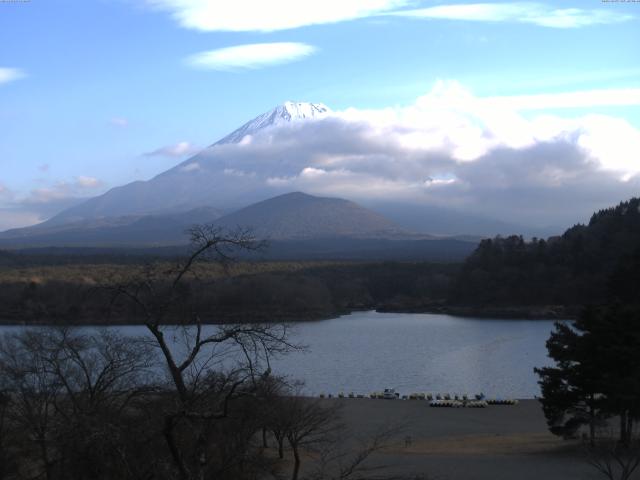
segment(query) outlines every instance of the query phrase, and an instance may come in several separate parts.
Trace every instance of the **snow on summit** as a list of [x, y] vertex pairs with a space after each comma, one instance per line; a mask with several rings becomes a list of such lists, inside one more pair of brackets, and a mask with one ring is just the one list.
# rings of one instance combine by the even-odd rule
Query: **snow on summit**
[[251, 135], [262, 129], [273, 126], [290, 122], [321, 118], [331, 113], [331, 110], [325, 105], [321, 103], [295, 102], [288, 101], [267, 112], [260, 115], [242, 126], [216, 143], [219, 144], [240, 143], [246, 135]]
[[290, 121], [293, 120], [316, 118], [323, 116], [329, 113], [330, 109], [321, 103], [294, 102], [288, 101], [273, 110], [279, 114], [280, 118], [285, 119]]

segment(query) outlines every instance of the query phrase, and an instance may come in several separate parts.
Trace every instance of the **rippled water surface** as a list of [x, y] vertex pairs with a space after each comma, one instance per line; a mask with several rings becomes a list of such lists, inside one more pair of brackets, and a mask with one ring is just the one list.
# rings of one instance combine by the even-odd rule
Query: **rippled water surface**
[[[293, 324], [292, 341], [308, 346], [304, 352], [295, 352], [272, 362], [274, 372], [305, 381], [305, 392], [309, 394], [351, 392], [366, 394], [386, 388], [394, 388], [403, 394], [413, 392], [472, 393], [483, 392], [490, 396], [532, 398], [540, 393], [533, 367], [549, 365], [545, 344], [554, 323], [550, 320], [502, 320], [463, 318], [434, 314], [406, 314], [369, 312], [356, 313], [329, 320]], [[141, 326], [114, 327], [128, 335], [146, 335], [146, 329]], [[0, 332], [13, 331], [24, 327], [0, 327]]]
[[533, 368], [549, 364], [545, 343], [553, 327], [553, 321], [541, 320], [502, 320], [463, 318], [434, 314], [404, 314], [365, 312], [358, 312], [331, 320], [300, 323], [295, 327], [295, 338], [309, 347], [307, 352], [291, 355], [275, 362], [275, 370], [305, 380], [307, 390], [313, 394], [345, 392], [367, 393], [392, 386], [402, 393], [419, 392], [446, 392], [469, 393], [484, 392], [488, 395], [530, 398], [540, 394]]

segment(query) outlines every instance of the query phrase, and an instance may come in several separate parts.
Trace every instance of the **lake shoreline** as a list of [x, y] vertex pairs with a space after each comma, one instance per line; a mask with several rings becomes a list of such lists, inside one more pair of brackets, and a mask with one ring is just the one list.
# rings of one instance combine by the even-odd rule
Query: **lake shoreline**
[[383, 306], [376, 309], [377, 312], [392, 313], [423, 313], [444, 314], [456, 317], [471, 318], [477, 318], [517, 320], [521, 319], [528, 320], [569, 320], [577, 318], [582, 308], [578, 306], [550, 305], [532, 306], [478, 306], [447, 304], [430, 305], [406, 307], [396, 306]]
[[[385, 304], [381, 305], [361, 306], [333, 311], [305, 312], [275, 312], [269, 315], [225, 312], [217, 315], [220, 321], [202, 321], [203, 325], [245, 324], [270, 323], [297, 323], [329, 320], [360, 312], [369, 312], [406, 314], [440, 314], [463, 318], [518, 320], [571, 320], [577, 318], [582, 308], [578, 306], [548, 305], [544, 306], [474, 306], [437, 303], [438, 304], [411, 305]], [[119, 326], [132, 326], [145, 324], [128, 318], [112, 318], [109, 322], [99, 321], [95, 323], [84, 319], [76, 319], [64, 322], [51, 320], [37, 321], [29, 321], [6, 318], [0, 318], [0, 326], [78, 326], [82, 327]], [[195, 325], [195, 323], [185, 323], [185, 325]]]

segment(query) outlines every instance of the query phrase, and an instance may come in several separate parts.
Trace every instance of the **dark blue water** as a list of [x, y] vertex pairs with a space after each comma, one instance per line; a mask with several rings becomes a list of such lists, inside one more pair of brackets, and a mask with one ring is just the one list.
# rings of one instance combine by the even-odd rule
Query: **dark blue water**
[[[463, 318], [434, 314], [406, 314], [369, 312], [354, 313], [330, 320], [295, 323], [292, 328], [292, 341], [308, 346], [306, 351], [293, 353], [272, 361], [274, 373], [305, 381], [304, 391], [309, 394], [350, 392], [366, 394], [386, 388], [394, 388], [402, 394], [415, 392], [448, 393], [472, 393], [483, 392], [489, 396], [532, 398], [539, 394], [537, 378], [533, 372], [535, 366], [549, 365], [545, 343], [553, 327], [553, 320], [502, 320]], [[141, 326], [115, 327], [127, 335], [147, 335], [145, 328]], [[1, 327], [0, 332], [12, 331], [23, 327]]]

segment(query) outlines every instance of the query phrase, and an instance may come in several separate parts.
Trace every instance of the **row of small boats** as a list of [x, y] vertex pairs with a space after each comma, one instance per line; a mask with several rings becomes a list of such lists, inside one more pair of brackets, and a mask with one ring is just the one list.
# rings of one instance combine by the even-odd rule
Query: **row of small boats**
[[461, 400], [454, 400], [431, 400], [429, 404], [432, 407], [440, 407], [459, 408], [463, 407], [468, 408], [485, 408], [490, 405], [518, 405], [518, 399], [483, 399]]
[[471, 400], [467, 401], [453, 400], [433, 400], [429, 402], [430, 407], [435, 407], [439, 408], [443, 407], [448, 408], [485, 408], [488, 406], [488, 402], [484, 400]]
[[[393, 400], [393, 399], [429, 401], [431, 407], [447, 407], [456, 408], [460, 407], [475, 408], [483, 408], [489, 405], [516, 405], [519, 400], [506, 398], [486, 398], [484, 394], [479, 394], [471, 395], [465, 394], [433, 393], [412, 393], [408, 395], [401, 395], [393, 389], [384, 389], [383, 391], [373, 392], [368, 395], [341, 392], [336, 395], [337, 398], [360, 398], [383, 399]], [[333, 394], [320, 394], [320, 398], [333, 398]]]

